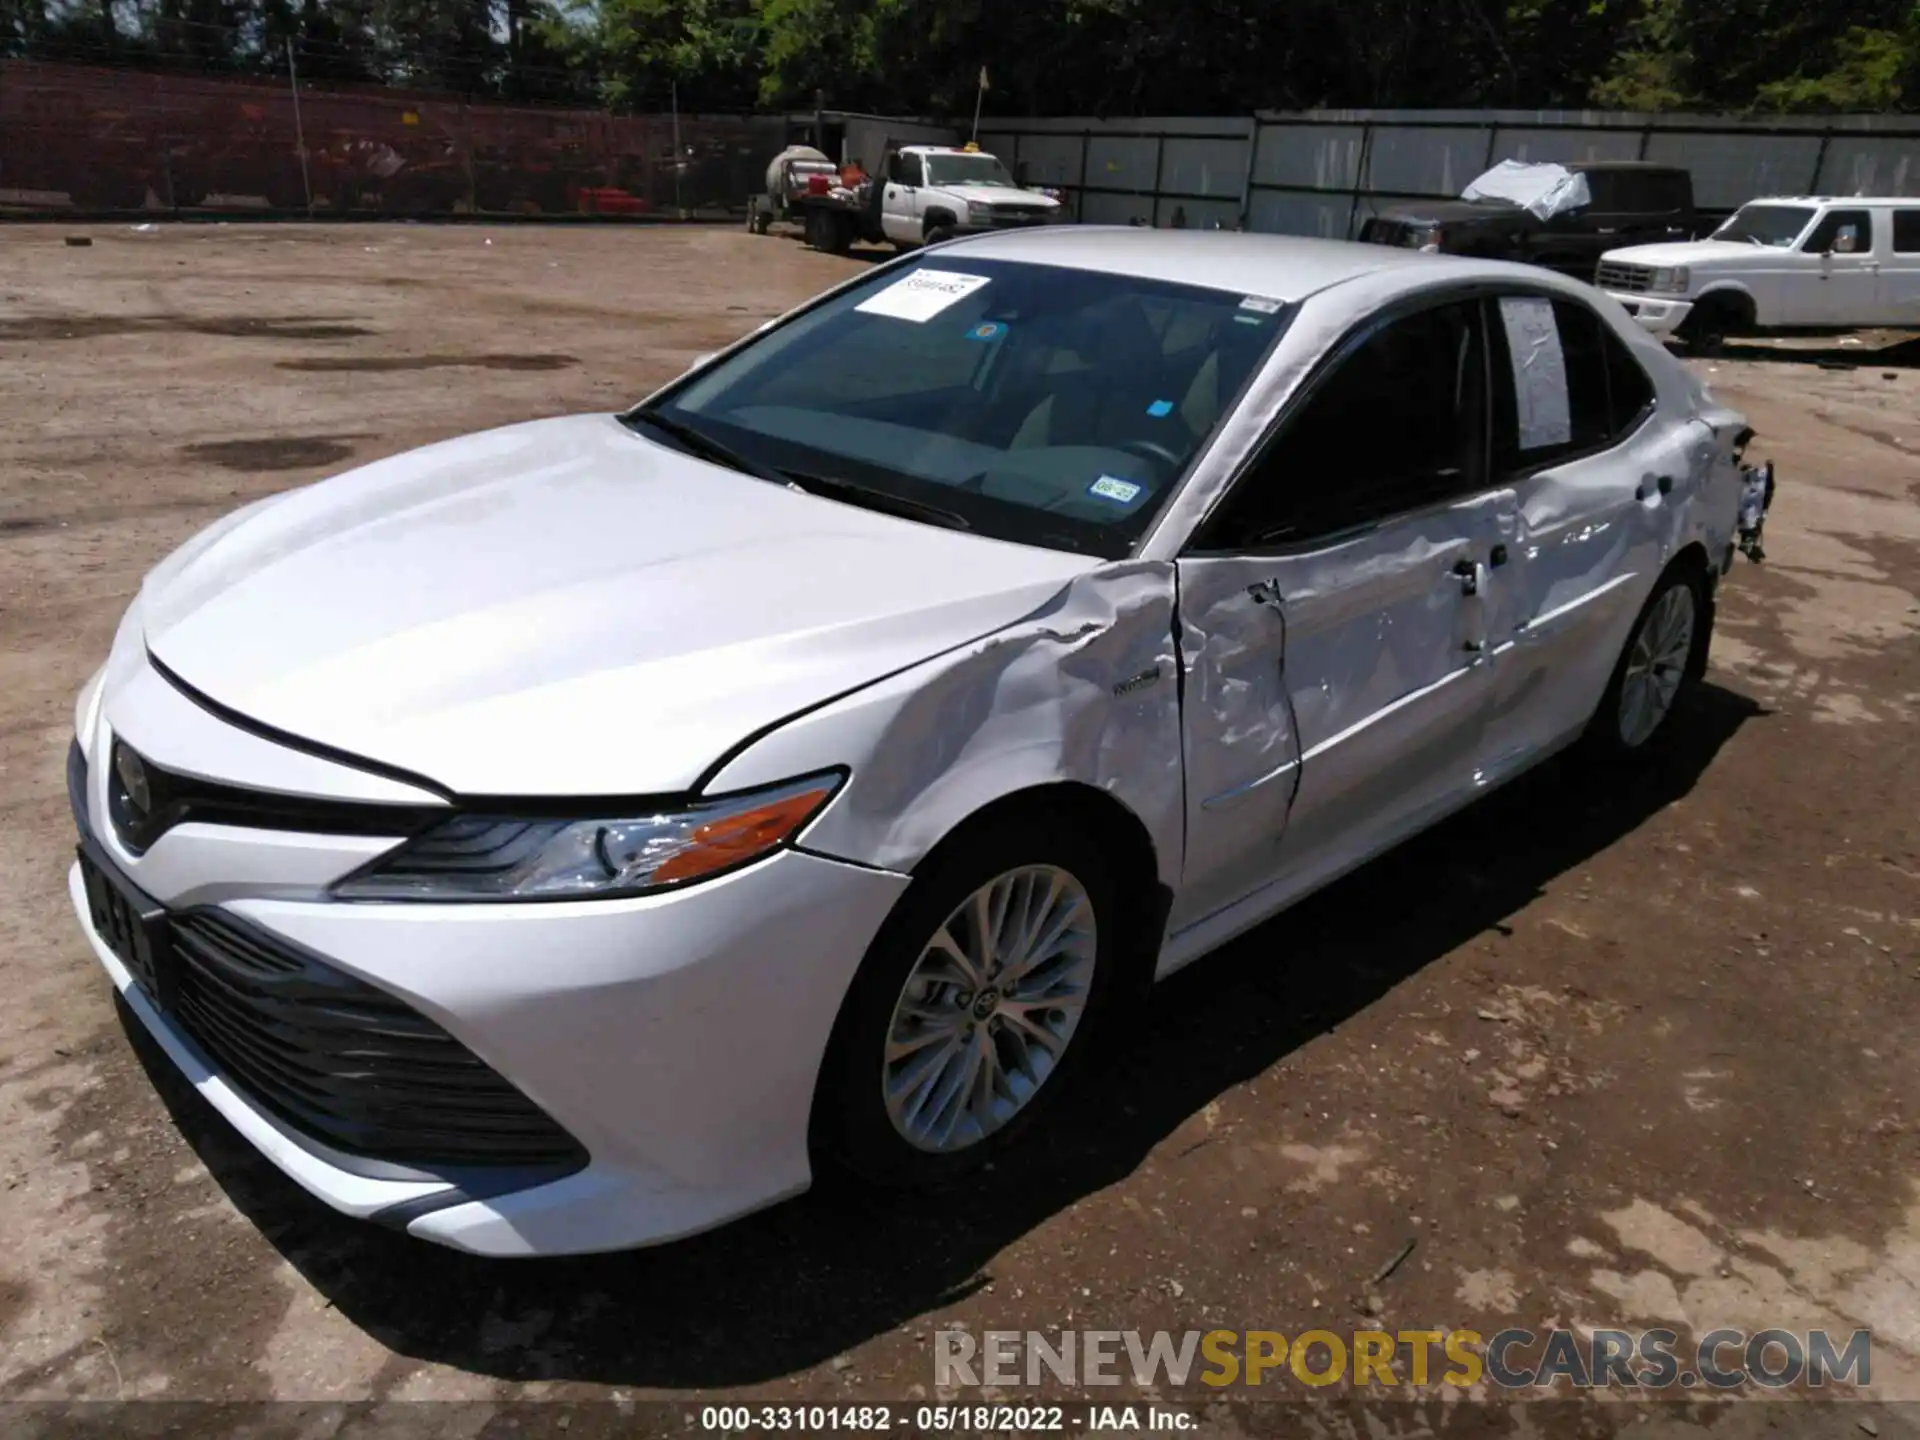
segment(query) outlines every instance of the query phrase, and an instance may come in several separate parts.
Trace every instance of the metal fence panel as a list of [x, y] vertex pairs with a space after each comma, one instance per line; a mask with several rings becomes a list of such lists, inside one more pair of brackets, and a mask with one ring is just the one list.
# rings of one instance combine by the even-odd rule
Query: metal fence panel
[[1095, 134], [1089, 141], [1085, 184], [1090, 187], [1148, 194], [1154, 191], [1161, 141], [1157, 136], [1126, 136]]
[[[1018, 160], [1025, 170], [1026, 183], [1041, 186], [1076, 187], [1083, 183], [1081, 168], [1086, 141], [1079, 135], [1054, 135], [1026, 134], [1017, 138]], [[1005, 161], [1007, 155], [997, 150]]]
[[1496, 130], [1491, 148], [1494, 163], [1510, 159], [1535, 163], [1545, 162], [1566, 164], [1577, 161], [1632, 160], [1639, 158], [1643, 132], [1636, 129], [1569, 129], [1501, 127]]
[[1082, 208], [1079, 218], [1082, 223], [1105, 225], [1125, 225], [1138, 221], [1151, 221], [1154, 217], [1156, 201], [1150, 196], [1088, 190], [1082, 197]]
[[1261, 125], [1258, 131], [1252, 180], [1256, 186], [1296, 187], [1319, 190], [1351, 190], [1360, 184], [1359, 169], [1367, 130], [1361, 125], [1293, 125], [1282, 123]]
[[1232, 198], [1236, 217], [1247, 174], [1248, 142], [1240, 139], [1198, 139], [1169, 136], [1165, 141], [1160, 167], [1159, 190], [1177, 195]]
[[1813, 188], [1822, 142], [1818, 135], [1710, 134], [1655, 130], [1648, 136], [1647, 159], [1686, 167], [1692, 174], [1696, 203], [1707, 209], [1731, 210], [1757, 196], [1807, 193]]
[[1348, 220], [1353, 201], [1345, 194], [1318, 194], [1288, 190], [1256, 190], [1249, 199], [1248, 228], [1262, 232], [1346, 239], [1349, 235]]
[[1821, 165], [1817, 188], [1822, 193], [1842, 195], [1920, 196], [1920, 140], [1875, 138], [1864, 136], [1836, 136], [1830, 142]]
[[1373, 129], [1366, 170], [1367, 188], [1378, 193], [1416, 195], [1455, 195], [1488, 168], [1486, 161], [1491, 133], [1488, 127], [1432, 128], [1392, 126]]

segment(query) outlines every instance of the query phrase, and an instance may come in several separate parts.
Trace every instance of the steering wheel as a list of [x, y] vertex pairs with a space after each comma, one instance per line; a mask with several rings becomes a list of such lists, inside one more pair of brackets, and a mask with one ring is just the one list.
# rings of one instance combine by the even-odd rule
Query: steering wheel
[[1155, 441], [1144, 439], [1132, 439], [1118, 443], [1118, 449], [1164, 464], [1170, 474], [1178, 472], [1184, 465], [1183, 459], [1169, 447]]

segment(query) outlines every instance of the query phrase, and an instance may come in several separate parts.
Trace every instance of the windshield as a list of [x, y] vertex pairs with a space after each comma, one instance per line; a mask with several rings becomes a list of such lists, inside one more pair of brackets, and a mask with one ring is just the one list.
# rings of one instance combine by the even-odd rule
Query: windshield
[[988, 154], [928, 154], [924, 157], [927, 170], [927, 183], [932, 186], [949, 185], [976, 185], [1009, 188], [1017, 188], [1010, 174], [996, 157]]
[[1715, 232], [1712, 238], [1729, 241], [1745, 241], [1775, 248], [1790, 248], [1816, 212], [1811, 208], [1779, 205], [1748, 205], [1741, 209]]
[[1273, 344], [1290, 314], [1277, 300], [1090, 271], [965, 257], [964, 252], [881, 273], [775, 329], [657, 403], [663, 423], [697, 430], [755, 469], [782, 471], [802, 487], [905, 514], [913, 507], [991, 537], [1120, 559], [1140, 536]]

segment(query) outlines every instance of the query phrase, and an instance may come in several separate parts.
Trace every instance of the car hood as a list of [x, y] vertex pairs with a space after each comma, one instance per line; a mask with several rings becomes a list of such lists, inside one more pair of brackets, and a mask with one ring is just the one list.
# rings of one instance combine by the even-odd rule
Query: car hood
[[140, 603], [148, 651], [188, 685], [240, 715], [295, 736], [417, 775], [457, 794], [558, 796], [685, 792], [729, 746], [786, 717], [1021, 619], [1097, 561], [941, 529], [808, 495], [696, 460], [635, 434], [610, 415], [528, 423], [429, 446], [248, 507], [192, 541], [148, 576]]
[[1626, 263], [1654, 267], [1696, 266], [1717, 262], [1747, 262], [1776, 253], [1744, 241], [1697, 240], [1632, 246], [1605, 252], [1602, 262]]
[[1037, 210], [1050, 210], [1058, 208], [1058, 202], [1050, 197], [1030, 191], [991, 186], [962, 184], [958, 185], [942, 185], [935, 187], [944, 194], [968, 203], [984, 203], [998, 205], [1015, 205]]

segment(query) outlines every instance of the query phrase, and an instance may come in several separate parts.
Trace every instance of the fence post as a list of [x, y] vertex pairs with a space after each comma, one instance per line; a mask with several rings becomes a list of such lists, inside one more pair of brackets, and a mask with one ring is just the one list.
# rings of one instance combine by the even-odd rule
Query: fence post
[[1250, 228], [1250, 207], [1252, 187], [1252, 176], [1255, 171], [1258, 147], [1261, 137], [1262, 125], [1257, 111], [1252, 117], [1248, 141], [1248, 149], [1239, 208], [1239, 228], [1244, 231]]
[[1083, 130], [1079, 172], [1079, 182], [1075, 196], [1075, 223], [1084, 223], [1084, 202], [1088, 181], [1088, 169], [1090, 154], [1091, 130]]
[[286, 49], [296, 131], [296, 143], [299, 156], [307, 212], [309, 219], [313, 218], [314, 205], [305, 143], [298, 88], [293, 39], [289, 37], [286, 42]]
[[1164, 159], [1165, 133], [1160, 132], [1155, 135], [1156, 147], [1156, 156], [1150, 203], [1150, 227], [1158, 228], [1158, 208]]
[[1812, 196], [1822, 194], [1822, 174], [1832, 135], [1832, 126], [1830, 122], [1823, 130], [1814, 163], [1813, 172], [1807, 193]]
[[1362, 194], [1370, 179], [1370, 162], [1374, 125], [1374, 120], [1364, 120], [1360, 152], [1357, 162], [1354, 187], [1350, 199], [1350, 209], [1344, 238], [1351, 240], [1354, 236], [1359, 203]]
[[171, 170], [170, 147], [167, 125], [166, 101], [163, 76], [156, 73], [154, 80], [154, 90], [158, 116], [159, 148], [163, 179], [166, 187], [165, 204], [168, 210], [177, 212], [179, 208]]

